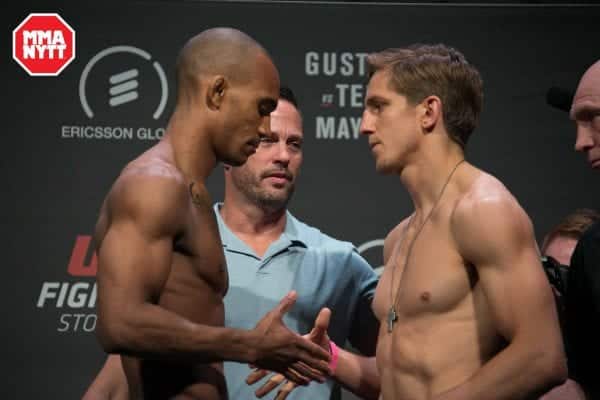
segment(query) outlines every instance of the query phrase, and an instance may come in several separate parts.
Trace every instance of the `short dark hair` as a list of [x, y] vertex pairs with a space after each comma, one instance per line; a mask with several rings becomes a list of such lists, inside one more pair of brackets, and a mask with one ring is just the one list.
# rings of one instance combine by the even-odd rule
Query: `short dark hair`
[[291, 88], [287, 86], [281, 86], [280, 89], [279, 96], [280, 98], [289, 102], [296, 108], [298, 109], [298, 103], [295, 95]]

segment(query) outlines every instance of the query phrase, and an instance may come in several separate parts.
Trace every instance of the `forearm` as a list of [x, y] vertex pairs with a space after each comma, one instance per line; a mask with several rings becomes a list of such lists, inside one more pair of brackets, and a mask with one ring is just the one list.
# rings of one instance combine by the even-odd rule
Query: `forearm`
[[82, 400], [126, 400], [129, 398], [128, 393], [128, 383], [121, 364], [121, 358], [117, 355], [110, 355], [107, 359], [104, 365], [82, 398]]
[[[131, 306], [108, 318], [103, 318], [104, 312], [99, 313], [97, 334], [101, 343], [107, 353], [114, 353], [148, 359], [209, 363], [210, 362], [227, 360], [243, 362], [253, 362], [253, 337], [248, 331], [205, 325], [194, 323], [172, 312], [150, 303], [146, 303], [141, 305]], [[115, 312], [109, 309], [106, 314], [110, 315]]]
[[456, 387], [435, 397], [435, 400], [453, 400], [488, 399], [492, 400], [517, 399], [535, 399], [555, 386], [563, 382], [566, 377], [566, 367], [561, 355], [556, 352], [530, 342], [519, 345], [514, 343], [508, 346], [485, 364], [468, 380]]
[[362, 398], [367, 399], [378, 399], [380, 387], [379, 375], [376, 366], [375, 357], [366, 357], [352, 353], [339, 347], [338, 363], [333, 378], [345, 388]]

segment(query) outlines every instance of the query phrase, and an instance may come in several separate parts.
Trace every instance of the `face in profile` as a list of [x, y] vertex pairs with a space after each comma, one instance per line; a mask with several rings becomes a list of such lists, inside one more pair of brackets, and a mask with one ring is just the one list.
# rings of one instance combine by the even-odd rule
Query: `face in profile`
[[600, 60], [586, 71], [580, 82], [574, 97], [570, 115], [571, 119], [575, 121], [577, 134], [575, 145], [575, 150], [585, 153], [587, 160], [592, 168], [596, 169], [600, 169]]
[[264, 54], [260, 53], [256, 58], [256, 63], [253, 76], [245, 84], [234, 83], [228, 88], [222, 110], [225, 114], [224, 128], [220, 140], [221, 145], [224, 150], [220, 159], [230, 165], [240, 165], [246, 162], [247, 158], [255, 152], [262, 137], [270, 136], [270, 116], [276, 107], [279, 90], [279, 78], [277, 70], [270, 59]]
[[376, 170], [381, 173], [399, 173], [405, 164], [407, 155], [416, 148], [419, 132], [418, 128], [416, 107], [409, 104], [407, 98], [397, 92], [390, 86], [389, 73], [385, 70], [380, 70], [371, 77], [367, 89], [365, 99], [365, 105], [360, 128], [361, 133], [368, 136], [369, 146], [376, 162]]
[[285, 208], [295, 188], [295, 183], [302, 161], [302, 147], [303, 137], [301, 116], [296, 108], [288, 101], [280, 100], [275, 110], [271, 115], [271, 135], [262, 137], [259, 145], [254, 154], [250, 156], [244, 165], [231, 168], [226, 172], [228, 181], [232, 188], [254, 203], [272, 210], [277, 210]]

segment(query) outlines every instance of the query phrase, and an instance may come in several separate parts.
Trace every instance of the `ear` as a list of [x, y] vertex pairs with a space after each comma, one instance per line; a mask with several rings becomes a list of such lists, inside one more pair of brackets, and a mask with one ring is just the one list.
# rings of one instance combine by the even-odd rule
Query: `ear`
[[218, 110], [222, 106], [226, 92], [228, 88], [228, 83], [225, 77], [221, 75], [217, 75], [212, 78], [209, 82], [207, 94], [207, 104], [210, 110]]
[[425, 132], [431, 132], [437, 125], [442, 117], [442, 104], [441, 100], [438, 96], [432, 95], [427, 97], [420, 103], [422, 112], [421, 116], [421, 126]]

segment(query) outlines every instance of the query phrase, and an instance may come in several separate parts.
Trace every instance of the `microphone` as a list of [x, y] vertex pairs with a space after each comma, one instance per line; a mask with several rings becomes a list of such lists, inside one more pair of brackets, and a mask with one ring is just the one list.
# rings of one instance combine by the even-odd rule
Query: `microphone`
[[574, 93], [570, 90], [558, 87], [552, 87], [547, 90], [546, 96], [546, 100], [547, 104], [553, 107], [563, 111], [569, 112], [571, 108]]

